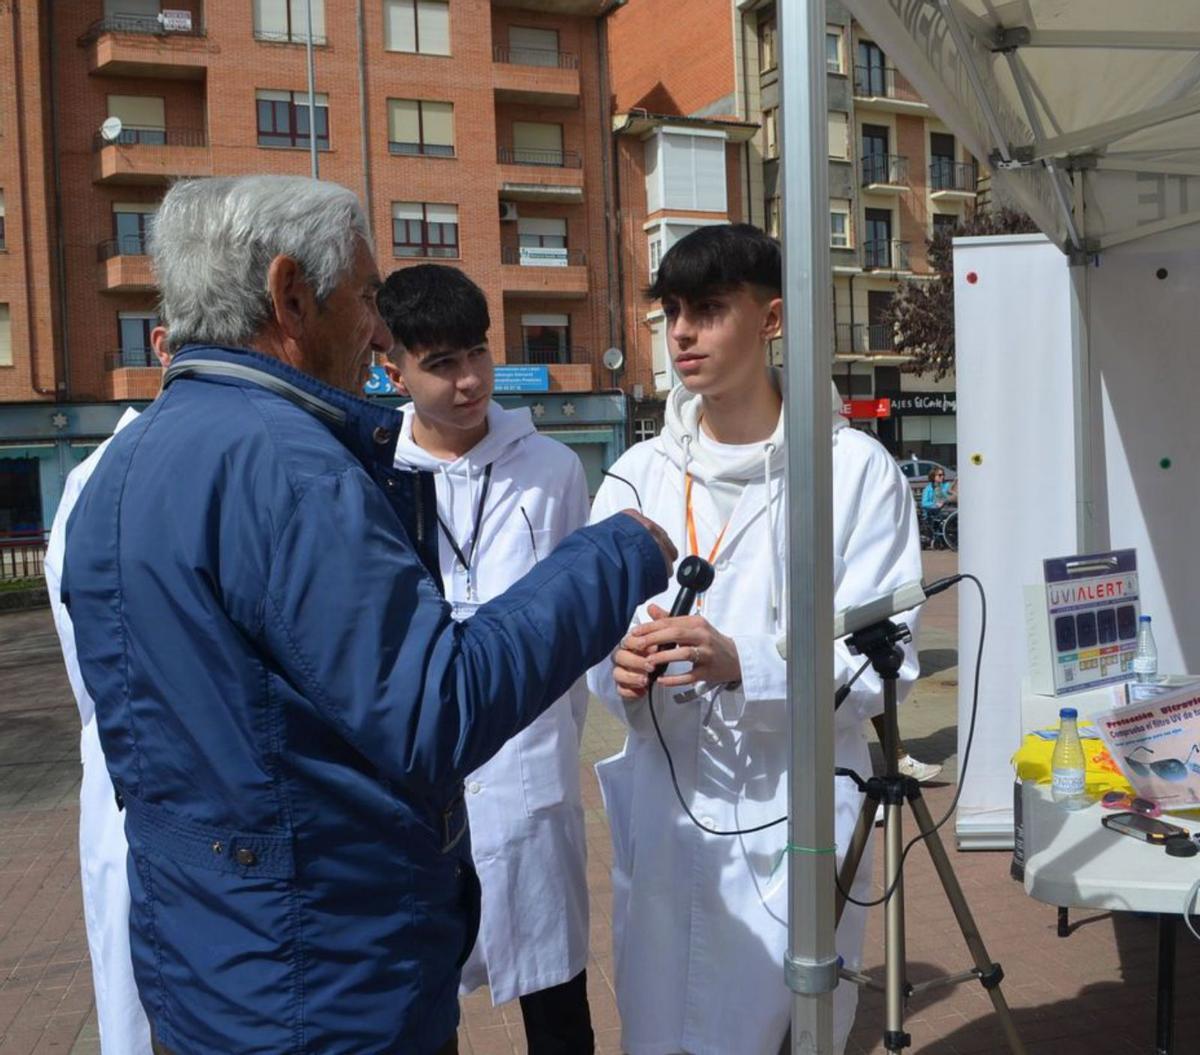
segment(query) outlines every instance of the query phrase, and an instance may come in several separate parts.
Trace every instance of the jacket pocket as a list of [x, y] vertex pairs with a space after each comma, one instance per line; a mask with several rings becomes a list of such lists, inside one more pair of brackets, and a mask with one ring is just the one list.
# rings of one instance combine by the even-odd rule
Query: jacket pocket
[[176, 863], [249, 878], [289, 880], [295, 876], [294, 846], [291, 835], [252, 833], [229, 827], [202, 825], [185, 818], [163, 806], [145, 801], [121, 791], [132, 833], [148, 852], [168, 858]]
[[633, 841], [634, 759], [626, 750], [619, 754], [602, 760], [594, 766], [599, 783], [605, 810], [608, 817], [613, 848], [614, 872], [621, 872], [627, 877], [632, 874], [634, 849]]

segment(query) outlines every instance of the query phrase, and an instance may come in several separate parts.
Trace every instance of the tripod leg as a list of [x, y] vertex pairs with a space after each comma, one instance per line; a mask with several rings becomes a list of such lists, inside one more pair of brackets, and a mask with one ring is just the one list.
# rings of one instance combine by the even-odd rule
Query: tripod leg
[[849, 893], [852, 889], [862, 857], [868, 844], [879, 799], [869, 793], [865, 793], [855, 829], [838, 875], [839, 880], [836, 901], [836, 924], [840, 924], [846, 903], [843, 891]]
[[911, 1037], [903, 1031], [905, 1003], [907, 992], [903, 880], [901, 874], [902, 840], [902, 803], [897, 796], [896, 801], [885, 802], [885, 855], [884, 888], [893, 892], [885, 903], [885, 1048], [890, 1053], [898, 1053], [911, 1043]]
[[909, 799], [919, 830], [922, 834], [940, 881], [949, 901], [963, 936], [999, 1019], [1010, 1049], [1013, 1055], [1025, 1055], [1025, 1049], [1017, 1033], [1014, 1021], [1000, 987], [1003, 973], [999, 965], [991, 961], [958, 881], [924, 800], [918, 787]]

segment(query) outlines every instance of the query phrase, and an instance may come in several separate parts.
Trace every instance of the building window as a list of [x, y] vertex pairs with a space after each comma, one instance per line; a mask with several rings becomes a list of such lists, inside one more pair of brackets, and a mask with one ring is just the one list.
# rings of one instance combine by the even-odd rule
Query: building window
[[850, 238], [850, 201], [845, 199], [832, 199], [831, 203], [830, 226], [830, 245], [834, 248], [849, 248], [852, 244]]
[[950, 134], [934, 132], [930, 134], [930, 173], [931, 191], [964, 189], [958, 186], [956, 160], [956, 138]]
[[766, 200], [766, 233], [777, 239], [781, 237], [781, 200], [779, 196], [774, 196]]
[[655, 281], [659, 268], [663, 254], [663, 241], [661, 236], [656, 235], [649, 238], [648, 242], [649, 258], [649, 275], [651, 283]]
[[659, 433], [659, 425], [656, 419], [652, 418], [636, 418], [633, 424], [633, 439], [635, 443], [655, 438]]
[[450, 23], [449, 4], [443, 0], [384, 0], [384, 33], [385, 49], [391, 51], [437, 55], [450, 55]]
[[568, 315], [548, 314], [544, 315], [521, 315], [523, 359], [528, 364], [558, 364], [570, 362], [570, 320]]
[[760, 74], [777, 68], [778, 63], [777, 36], [777, 22], [775, 10], [772, 6], [765, 14], [760, 14], [758, 23]]
[[0, 367], [13, 367], [13, 355], [11, 335], [11, 320], [9, 303], [0, 303]]
[[541, 122], [514, 121], [512, 127], [513, 149], [511, 162], [519, 164], [564, 167], [565, 157], [563, 146], [563, 130], [561, 125]]
[[124, 367], [149, 367], [158, 365], [154, 352], [150, 336], [153, 329], [159, 325], [158, 315], [151, 313], [120, 312], [118, 316], [119, 358], [117, 365]]
[[892, 94], [888, 89], [888, 70], [884, 52], [875, 43], [868, 41], [860, 41], [858, 45], [858, 54], [855, 72], [857, 94], [873, 97], [886, 97]]
[[664, 209], [677, 209], [724, 214], [727, 208], [726, 185], [726, 145], [724, 133], [700, 129], [688, 130], [666, 128], [659, 131], [645, 143], [647, 214]]
[[892, 216], [890, 210], [867, 208], [865, 212], [866, 227], [864, 245], [864, 265], [869, 268], [891, 268], [897, 265], [893, 263], [892, 227]]
[[392, 154], [450, 157], [455, 156], [453, 103], [408, 99], [393, 99], [388, 101], [389, 113], [389, 149]]
[[932, 229], [934, 238], [944, 233], [952, 236], [954, 232], [959, 225], [959, 217], [955, 214], [944, 214], [934, 213], [932, 216]]
[[778, 108], [771, 108], [763, 112], [764, 146], [764, 158], [769, 159], [774, 159], [779, 157], [778, 140]]
[[5, 220], [6, 214], [4, 193], [3, 189], [0, 189], [0, 250], [6, 249], [6, 231]]
[[153, 204], [131, 203], [114, 203], [112, 207], [113, 211], [113, 235], [115, 252], [119, 255], [143, 255], [147, 253], [148, 240], [157, 206]]
[[163, 97], [108, 95], [107, 100], [108, 116], [117, 118], [121, 121], [122, 129], [116, 140], [119, 145], [143, 144], [148, 145], [161, 145], [166, 143], [165, 101]]
[[455, 258], [459, 256], [458, 221], [458, 209], [457, 205], [411, 202], [397, 202], [392, 204], [393, 252], [396, 257], [430, 257]]
[[508, 31], [509, 41], [508, 62], [519, 65], [557, 68], [560, 64], [559, 33], [554, 30], [510, 26]]
[[828, 140], [828, 155], [830, 159], [849, 160], [848, 114], [837, 111], [830, 111], [827, 116]]
[[[309, 93], [275, 90], [257, 90], [256, 96], [258, 146], [273, 147], [309, 148]], [[321, 93], [315, 93], [316, 136], [318, 149], [329, 150], [328, 95]]]
[[[308, 0], [253, 0], [253, 32], [256, 39], [265, 41], [291, 43], [306, 43], [308, 38]], [[324, 0], [311, 0], [311, 14], [313, 43], [326, 44]]]
[[836, 27], [827, 27], [825, 39], [827, 73], [841, 74], [845, 73], [842, 46], [842, 34], [840, 29]]
[[519, 263], [524, 266], [567, 266], [569, 262], [567, 243], [567, 220], [562, 218], [519, 217], [518, 222]]

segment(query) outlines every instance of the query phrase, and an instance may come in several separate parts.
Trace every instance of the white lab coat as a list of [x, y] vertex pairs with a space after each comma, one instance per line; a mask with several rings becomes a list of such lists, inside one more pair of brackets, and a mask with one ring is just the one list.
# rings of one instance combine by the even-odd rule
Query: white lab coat
[[[150, 1029], [138, 996], [130, 956], [128, 917], [130, 898], [126, 866], [127, 846], [121, 813], [117, 808], [98, 733], [92, 701], [81, 678], [70, 615], [61, 603], [60, 592], [67, 522], [81, 492], [108, 446], [107, 440], [68, 475], [51, 530], [45, 562], [45, 574], [51, 607], [69, 678], [82, 722], [81, 743], [82, 775], [80, 797], [79, 845], [85, 926], [90, 954], [101, 1047], [105, 1055], [151, 1055]], [[138, 416], [131, 408], [122, 416], [116, 428], [117, 433]]]
[[[613, 686], [611, 660], [591, 671], [588, 686], [630, 727], [623, 752], [596, 765], [613, 839], [615, 982], [625, 1050], [630, 1055], [777, 1055], [789, 1025], [790, 995], [782, 973], [787, 941], [787, 824], [739, 837], [708, 835], [689, 822], [678, 802], [644, 700], [623, 704]], [[714, 583], [703, 599], [702, 615], [737, 644], [742, 673], [740, 690], [709, 690], [694, 702], [675, 702], [679, 690], [656, 689], [655, 704], [688, 807], [704, 825], [718, 829], [749, 828], [787, 814], [788, 718], [785, 665], [776, 644], [785, 629], [786, 530], [783, 423], [734, 475], [709, 463], [697, 439], [699, 400], [679, 386], [668, 401], [664, 434], [631, 448], [611, 469], [637, 488], [644, 513], [668, 529], [681, 554], [687, 553], [683, 476], [685, 461], [693, 478], [693, 506], [701, 555], [707, 557], [723, 521], [704, 483], [716, 472], [745, 483], [716, 556]], [[833, 468], [835, 609], [847, 607], [921, 575], [919, 539], [911, 494], [891, 457], [876, 441], [835, 421]], [[871, 771], [863, 722], [883, 707], [878, 678], [869, 670], [836, 715], [835, 760], [865, 776]], [[847, 778], [836, 778], [836, 840], [840, 858], [848, 844], [862, 798]], [[837, 935], [838, 952], [851, 967], [860, 964], [866, 910], [848, 905]], [[594, 502], [592, 521], [637, 503], [629, 485], [609, 475]], [[835, 993], [835, 1037], [840, 1051], [852, 1023], [858, 993], [844, 981]], [[835, 648], [835, 684], [843, 684], [861, 661], [839, 643]], [[855, 885], [856, 897], [865, 898], [870, 888], [871, 860], [869, 848]], [[900, 687], [916, 678], [916, 648], [909, 645]], [[674, 585], [653, 601], [669, 610], [676, 589]], [[642, 607], [634, 622], [649, 618]]]
[[[588, 702], [583, 679], [467, 779], [466, 792], [473, 855], [483, 892], [479, 939], [462, 972], [462, 994], [488, 984], [494, 1005], [565, 982], [585, 969], [588, 949], [588, 908], [585, 831], [579, 780], [579, 746]], [[471, 554], [472, 536], [487, 466], [493, 466], [477, 543], [471, 561], [471, 576], [459, 563], [443, 532], [439, 530], [439, 559], [446, 596], [461, 619], [519, 579], [571, 532], [587, 523], [588, 493], [581, 462], [567, 446], [536, 432], [528, 409], [505, 410], [493, 402], [488, 412], [489, 432], [469, 453], [451, 463], [432, 457], [412, 441], [412, 412], [406, 413], [396, 455], [397, 467], [433, 471], [436, 480], [439, 515], [465, 555]]]

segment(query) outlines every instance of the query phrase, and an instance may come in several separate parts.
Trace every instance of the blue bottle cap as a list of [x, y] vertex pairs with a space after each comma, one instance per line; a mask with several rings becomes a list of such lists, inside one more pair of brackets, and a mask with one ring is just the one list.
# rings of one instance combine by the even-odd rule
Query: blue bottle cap
[[1073, 707], [1064, 707], [1060, 709], [1060, 719], [1076, 719], [1078, 715], [1077, 709]]
[[1139, 622], [1150, 624], [1151, 622], [1151, 617], [1148, 615], [1140, 615]]

